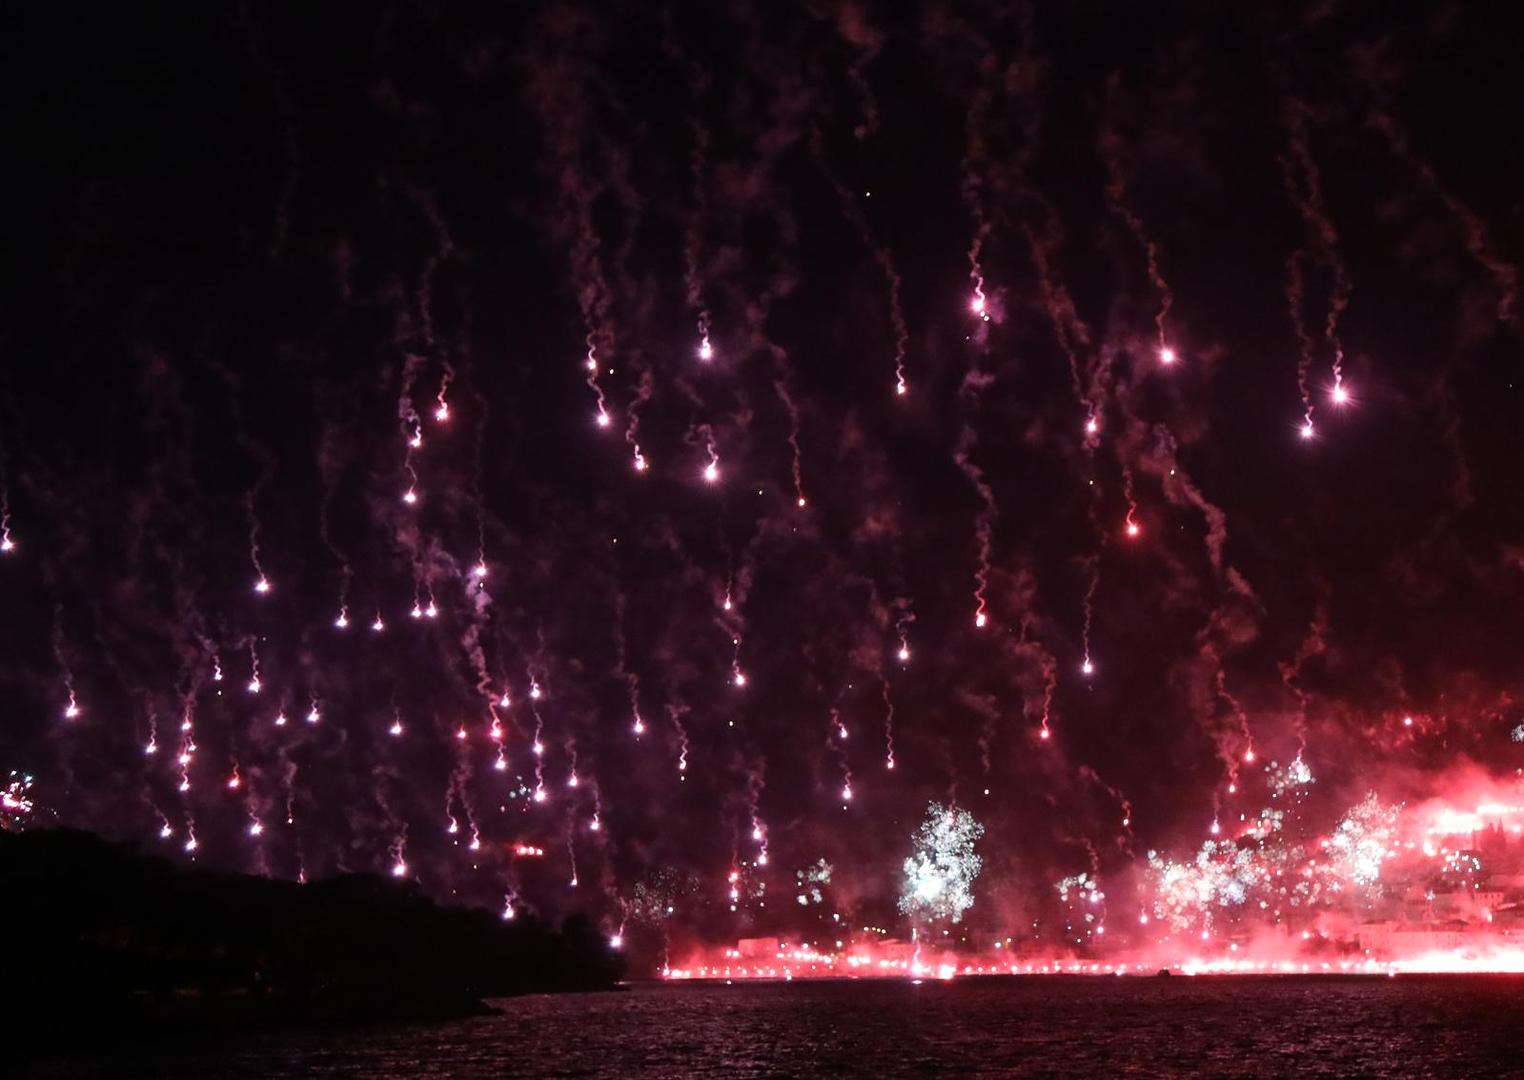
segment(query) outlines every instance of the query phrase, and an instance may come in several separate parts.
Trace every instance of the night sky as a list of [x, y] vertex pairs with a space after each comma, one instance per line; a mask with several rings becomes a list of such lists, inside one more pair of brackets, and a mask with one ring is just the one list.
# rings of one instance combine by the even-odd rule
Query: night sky
[[6, 37], [7, 212], [0, 334], [0, 484], [10, 548], [0, 555], [0, 770], [31, 773], [35, 820], [80, 826], [210, 865], [289, 877], [396, 870], [438, 898], [645, 924], [721, 939], [817, 918], [793, 897], [797, 872], [827, 860], [835, 909], [891, 919], [912, 837], [930, 802], [967, 808], [984, 827], [974, 912], [1011, 922], [1039, 917], [1065, 874], [1123, 874], [1151, 849], [1188, 853], [1270, 762], [1305, 761], [1330, 818], [1370, 788], [1403, 799], [1468, 760], [1505, 777], [1522, 764], [1519, 647], [1524, 625], [1524, 458], [1518, 253], [1524, 238], [1517, 39], [1496, 5], [1341, 3], [772, 3], [133, 5], [13, 11]]

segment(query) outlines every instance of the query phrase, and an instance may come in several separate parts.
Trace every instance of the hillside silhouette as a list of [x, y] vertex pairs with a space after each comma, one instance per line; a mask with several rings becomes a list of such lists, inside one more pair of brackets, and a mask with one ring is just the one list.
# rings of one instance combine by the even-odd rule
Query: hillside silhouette
[[95, 1039], [191, 1028], [199, 1032], [249, 1026], [443, 1019], [486, 1010], [482, 998], [539, 992], [611, 989], [622, 975], [622, 959], [587, 919], [573, 916], [559, 930], [526, 915], [507, 922], [492, 911], [436, 906], [410, 881], [356, 874], [307, 884], [190, 868], [114, 844], [91, 834], [61, 830], [0, 833], [0, 924], [6, 928], [0, 1007], [29, 1041], [38, 1042], [65, 1017], [71, 1040], [83, 1032]]

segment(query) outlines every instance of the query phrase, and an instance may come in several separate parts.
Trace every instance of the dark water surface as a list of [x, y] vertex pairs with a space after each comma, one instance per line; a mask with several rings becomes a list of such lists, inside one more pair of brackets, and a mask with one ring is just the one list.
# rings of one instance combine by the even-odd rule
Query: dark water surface
[[841, 1077], [1019, 1076], [1424, 1077], [1524, 1076], [1524, 977], [1286, 978], [1175, 978], [1029, 977], [911, 984], [890, 981], [645, 985], [620, 993], [531, 997], [501, 1001], [502, 1015], [431, 1026], [289, 1032], [249, 1037], [227, 1045], [161, 1046], [59, 1066], [49, 1076], [147, 1075], [169, 1077]]

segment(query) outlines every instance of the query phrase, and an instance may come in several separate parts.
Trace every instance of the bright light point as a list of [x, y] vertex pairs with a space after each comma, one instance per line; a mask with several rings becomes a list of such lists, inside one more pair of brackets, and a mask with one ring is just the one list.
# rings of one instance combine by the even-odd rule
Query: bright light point
[[907, 646], [902, 645], [897, 652], [897, 659], [901, 662], [907, 662], [910, 658], [910, 651]]
[[543, 788], [537, 788], [533, 794], [533, 798], [536, 803], [543, 803], [546, 801], [547, 795]]
[[507, 761], [501, 757], [494, 760], [493, 768], [497, 771], [506, 771], [507, 765]]
[[1220, 825], [1215, 819], [1210, 826], [1210, 831], [1212, 835], [1218, 835], [1220, 831]]
[[1348, 391], [1344, 388], [1342, 384], [1336, 384], [1332, 391], [1332, 399], [1335, 404], [1340, 405], [1346, 404], [1349, 399]]
[[743, 687], [747, 684], [747, 679], [744, 673], [737, 670], [734, 675], [734, 685], [738, 687]]
[[186, 851], [195, 851], [198, 845], [197, 841], [193, 836], [186, 841], [184, 847]]
[[1314, 428], [1311, 420], [1306, 420], [1300, 429], [1300, 435], [1303, 440], [1310, 440], [1313, 436], [1314, 432]]
[[1160, 349], [1159, 354], [1160, 363], [1167, 365], [1173, 364], [1177, 358], [1176, 354], [1172, 348], [1166, 346]]
[[1243, 760], [1247, 763], [1253, 763], [1255, 760], [1255, 751], [1251, 748], [1246, 750], [1243, 756]]
[[573, 773], [568, 780], [568, 787], [573, 788], [578, 787], [579, 782], [578, 777]]
[[403, 732], [403, 727], [400, 722], [394, 722], [388, 730], [390, 735], [394, 736], [400, 736]]
[[279, 713], [274, 722], [276, 726], [284, 726], [287, 722], [287, 718], [284, 713]]
[[400, 878], [406, 876], [408, 868], [404, 861], [398, 860], [391, 868], [392, 877]]
[[64, 714], [65, 718], [69, 719], [73, 719], [79, 716], [81, 711], [77, 705], [72, 702], [66, 707]]
[[638, 736], [644, 733], [645, 730], [645, 726], [641, 720], [637, 718], [634, 722], [632, 728], [634, 734]]
[[1089, 676], [1093, 674], [1095, 669], [1092, 661], [1088, 657], [1084, 659], [1081, 668], [1082, 674]]
[[172, 829], [168, 824], [162, 826], [159, 834], [161, 838], [168, 839], [173, 833]]
[[229, 778], [227, 782], [227, 787], [231, 790], [235, 790], [239, 788], [241, 783], [240, 778], [235, 775]]
[[635, 471], [640, 472], [646, 471], [648, 466], [646, 460], [638, 450], [635, 454], [633, 464]]
[[538, 700], [541, 696], [542, 693], [538, 685], [532, 685], [529, 692], [531, 699]]
[[985, 311], [986, 301], [982, 293], [976, 293], [971, 301], [970, 306], [973, 313], [982, 315]]
[[384, 628], [384, 624], [381, 618], [378, 616], [371, 625], [371, 630], [374, 632], [381, 632]]
[[488, 574], [488, 569], [484, 562], [480, 562], [473, 568], [472, 575], [478, 579], [484, 579]]
[[457, 729], [456, 737], [458, 741], [464, 741], [467, 737], [467, 732], [463, 726]]
[[1405, 716], [1403, 720], [1404, 726], [1411, 727], [1414, 721], [1412, 716]]
[[450, 413], [448, 403], [441, 401], [434, 413], [435, 419], [440, 422], [444, 422], [448, 420]]
[[345, 629], [349, 626], [349, 621], [346, 614], [340, 613], [336, 619], [334, 624], [336, 628]]
[[980, 612], [976, 614], [975, 621], [976, 628], [984, 628], [987, 623], [987, 617], [985, 613]]
[[763, 838], [763, 834], [760, 826], [754, 826], [754, 827], [751, 833], [751, 838], [755, 841], [760, 842]]
[[415, 449], [421, 447], [422, 443], [421, 433], [415, 433], [408, 441], [410, 447], [415, 448]]
[[152, 755], [156, 753], [158, 748], [156, 742], [151, 741], [145, 745], [144, 751], [146, 755]]
[[848, 785], [843, 787], [842, 792], [842, 797], [844, 801], [851, 801], [853, 797], [853, 792], [851, 787]]
[[1130, 537], [1136, 537], [1140, 534], [1141, 530], [1140, 526], [1135, 521], [1128, 521], [1125, 528], [1126, 535]]
[[420, 605], [415, 602], [415, 604], [409, 612], [411, 618], [421, 618], [423, 613]]
[[258, 836], [262, 834], [263, 830], [262, 824], [258, 822], [254, 822], [250, 826], [248, 831], [251, 836]]
[[713, 356], [713, 349], [711, 343], [706, 339], [699, 345], [698, 355], [701, 360], [707, 362], [711, 360]]
[[1097, 433], [1099, 427], [1098, 420], [1093, 417], [1086, 420], [1085, 429], [1085, 433], [1092, 435]]
[[537, 740], [533, 745], [532, 748], [533, 753], [537, 756], [543, 755], [544, 747], [542, 743]]
[[7, 537], [0, 539], [0, 552], [8, 553], [14, 550], [16, 546], [11, 538]]
[[896, 384], [896, 394], [902, 396], [906, 394], [908, 390], [907, 384], [902, 381]]
[[1040, 729], [1039, 736], [1040, 739], [1045, 741], [1050, 739], [1051, 733], [1048, 728], [1045, 727]]
[[320, 719], [320, 713], [314, 706], [306, 716], [306, 722], [310, 724], [317, 724]]
[[599, 427], [606, 428], [610, 426], [611, 422], [610, 416], [604, 411], [600, 410], [596, 418], [596, 422]]
[[438, 616], [438, 609], [434, 602], [431, 601], [424, 611], [425, 616], [432, 619]]
[[616, 950], [622, 948], [623, 940], [621, 935], [615, 934], [609, 938], [610, 947]]
[[267, 579], [261, 577], [254, 586], [254, 592], [261, 594], [268, 594], [271, 590], [271, 586]]
[[410, 488], [402, 497], [403, 502], [410, 505], [415, 504], [418, 500], [418, 496], [415, 489]]
[[718, 463], [711, 461], [705, 468], [703, 472], [703, 477], [706, 482], [713, 483], [717, 481], [719, 477]]
[[797, 500], [797, 506], [800, 508], [804, 508], [806, 505], [806, 499], [801, 495]]
[[760, 866], [766, 866], [768, 863], [768, 855], [764, 852], [758, 856], [757, 863]]

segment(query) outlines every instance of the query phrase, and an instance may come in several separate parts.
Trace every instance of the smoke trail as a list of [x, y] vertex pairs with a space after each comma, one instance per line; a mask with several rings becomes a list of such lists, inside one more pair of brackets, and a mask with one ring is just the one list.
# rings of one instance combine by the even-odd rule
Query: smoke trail
[[1299, 356], [1297, 366], [1297, 385], [1304, 411], [1303, 424], [1301, 430], [1303, 438], [1310, 438], [1314, 430], [1314, 410], [1309, 383], [1309, 375], [1313, 359], [1313, 344], [1304, 324], [1302, 311], [1304, 302], [1303, 251], [1297, 250], [1288, 257], [1286, 263], [1287, 276], [1285, 293], [1289, 316], [1299, 347]]
[[[1338, 235], [1324, 208], [1319, 171], [1312, 157], [1308, 143], [1307, 122], [1311, 115], [1311, 109], [1296, 97], [1288, 102], [1286, 119], [1292, 158], [1300, 168], [1301, 182], [1306, 192], [1300, 192], [1292, 174], [1290, 162], [1282, 160], [1286, 189], [1315, 240], [1322, 259], [1328, 266], [1334, 278], [1324, 325], [1324, 335], [1332, 350], [1333, 398], [1337, 405], [1345, 401], [1342, 371], [1344, 352], [1338, 329], [1339, 321], [1349, 302], [1351, 285], [1339, 248]], [[1310, 409], [1307, 423], [1311, 424]]]
[[994, 382], [994, 377], [980, 372], [977, 358], [960, 387], [960, 398], [964, 406], [965, 419], [953, 452], [954, 461], [979, 496], [980, 508], [975, 518], [974, 529], [976, 547], [975, 586], [973, 597], [975, 603], [974, 626], [982, 629], [987, 623], [987, 592], [991, 563], [993, 525], [997, 512], [993, 490], [985, 479], [982, 468], [972, 459], [972, 452], [978, 443], [975, 419], [982, 390]]
[[1166, 497], [1173, 505], [1192, 505], [1202, 514], [1207, 526], [1205, 541], [1208, 556], [1214, 572], [1227, 583], [1230, 589], [1250, 601], [1254, 601], [1254, 593], [1248, 582], [1236, 568], [1225, 561], [1224, 549], [1227, 538], [1227, 516], [1219, 507], [1207, 500], [1178, 460], [1178, 449], [1173, 435], [1164, 423], [1154, 425], [1155, 446], [1152, 454], [1142, 457], [1143, 466], [1160, 481]]
[[601, 380], [614, 340], [610, 319], [612, 298], [602, 263], [602, 244], [594, 223], [593, 206], [604, 185], [588, 173], [587, 156], [597, 141], [591, 115], [596, 56], [583, 55], [578, 48], [602, 46], [594, 29], [577, 15], [563, 13], [562, 17], [542, 18], [536, 46], [527, 53], [529, 90], [537, 112], [544, 120], [544, 134], [550, 163], [548, 171], [561, 215], [560, 230], [565, 234], [576, 297], [586, 332], [585, 381], [595, 399], [597, 425], [606, 429], [612, 422]]
[[4, 429], [0, 427], [0, 555], [12, 552], [17, 546], [12, 536], [11, 527], [11, 514], [10, 491], [8, 477], [8, 456], [4, 434]]
[[1294, 728], [1298, 744], [1298, 758], [1306, 748], [1308, 721], [1307, 712], [1311, 696], [1303, 689], [1298, 680], [1306, 663], [1313, 658], [1325, 654], [1327, 647], [1325, 636], [1328, 628], [1326, 598], [1322, 593], [1327, 590], [1320, 590], [1313, 618], [1291, 661], [1278, 663], [1278, 668], [1283, 684], [1295, 697], [1297, 709], [1294, 719]]
[[1140, 217], [1130, 204], [1123, 161], [1123, 146], [1121, 137], [1112, 124], [1120, 89], [1120, 75], [1113, 71], [1106, 83], [1106, 119], [1099, 136], [1099, 147], [1107, 172], [1108, 180], [1106, 191], [1109, 207], [1125, 224], [1145, 254], [1147, 274], [1159, 298], [1159, 306], [1154, 317], [1159, 359], [1166, 363], [1172, 362], [1175, 355], [1169, 339], [1167, 325], [1173, 302], [1173, 292], [1162, 274], [1157, 245], [1147, 232]]
[[[434, 327], [434, 283], [437, 272], [453, 255], [455, 249], [452, 238], [439, 210], [436, 198], [432, 192], [408, 185], [406, 189], [408, 196], [427, 220], [434, 234], [436, 247], [426, 259], [420, 272], [417, 290], [417, 307], [422, 344], [431, 354], [436, 346]], [[445, 370], [444, 382], [447, 387], [452, 372], [448, 362], [441, 360]], [[442, 403], [444, 391], [443, 387], [440, 392]]]
[[319, 443], [319, 472], [321, 483], [321, 496], [319, 502], [319, 535], [325, 547], [339, 565], [340, 577], [337, 623], [342, 629], [348, 623], [347, 607], [353, 570], [348, 559], [333, 540], [330, 529], [330, 509], [338, 481], [344, 467], [343, 463], [337, 460], [335, 432], [331, 426], [325, 425]]
[[1369, 117], [1369, 124], [1383, 135], [1392, 154], [1414, 170], [1424, 183], [1461, 225], [1467, 249], [1473, 257], [1491, 276], [1498, 294], [1496, 311], [1498, 320], [1510, 328], [1516, 328], [1519, 287], [1519, 271], [1496, 254], [1481, 218], [1445, 186], [1431, 167], [1412, 150], [1406, 137], [1388, 112], [1376, 110]]
[[[997, 73], [995, 57], [986, 50], [979, 61], [978, 88], [969, 106], [965, 129], [965, 150], [960, 166], [960, 196], [974, 226], [967, 254], [972, 291], [970, 306], [972, 314], [986, 324], [990, 321], [989, 298], [986, 293], [982, 262], [983, 252], [992, 228], [985, 206], [986, 169], [988, 164], [988, 149], [983, 129], [993, 96]], [[979, 341], [984, 341], [983, 326]]]
[[1088, 556], [1085, 560], [1090, 577], [1083, 601], [1082, 646], [1083, 656], [1081, 670], [1086, 677], [1094, 673], [1091, 651], [1091, 636], [1094, 614], [1094, 600], [1101, 580], [1101, 562], [1099, 553]]
[[[640, 408], [651, 399], [653, 391], [653, 375], [648, 367], [641, 367], [637, 359], [636, 364], [639, 370], [636, 394], [627, 409], [627, 422], [625, 438], [632, 451], [632, 466], [636, 472], [646, 472], [649, 463], [642, 452], [638, 439], [640, 418], [639, 413]], [[634, 353], [631, 357], [638, 357], [639, 353]]]
[[811, 150], [823, 174], [832, 188], [849, 222], [853, 224], [866, 248], [872, 253], [883, 274], [888, 292], [890, 324], [895, 341], [894, 370], [896, 395], [908, 393], [907, 360], [909, 335], [901, 300], [902, 283], [891, 253], [886, 245], [879, 243], [867, 218], [856, 199], [837, 178], [829, 166], [820, 129], [817, 125], [811, 132]]
[[[1078, 350], [1090, 348], [1089, 330], [1078, 316], [1071, 296], [1050, 265], [1050, 253], [1057, 251], [1062, 243], [1058, 222], [1050, 217], [1048, 229], [1040, 240], [1029, 224], [1022, 225], [1037, 274], [1043, 302], [1053, 327], [1055, 337], [1068, 362], [1073, 390], [1077, 401], [1085, 409], [1087, 420], [1096, 416], [1096, 403], [1085, 393]], [[1086, 450], [1094, 448], [1093, 433], [1087, 430]]]
[[878, 126], [879, 116], [878, 104], [866, 75], [866, 69], [877, 57], [883, 46], [885, 35], [869, 23], [866, 5], [860, 0], [843, 0], [834, 9], [835, 24], [840, 36], [853, 50], [852, 57], [847, 69], [847, 77], [858, 97], [862, 111], [862, 120], [854, 129], [854, 136], [860, 140], [874, 133]]

